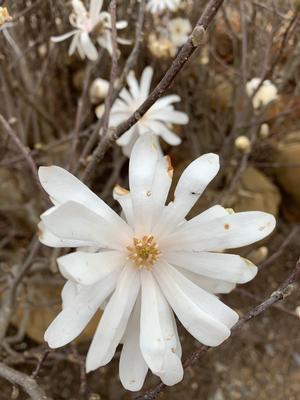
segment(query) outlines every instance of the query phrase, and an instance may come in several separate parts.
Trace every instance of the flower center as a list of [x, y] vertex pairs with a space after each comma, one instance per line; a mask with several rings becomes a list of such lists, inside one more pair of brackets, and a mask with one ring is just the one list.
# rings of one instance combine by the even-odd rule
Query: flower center
[[133, 246], [127, 246], [128, 254], [128, 259], [134, 262], [135, 266], [139, 269], [146, 268], [151, 271], [153, 264], [158, 260], [161, 253], [157, 243], [152, 235], [147, 235], [139, 239], [137, 238], [133, 238]]

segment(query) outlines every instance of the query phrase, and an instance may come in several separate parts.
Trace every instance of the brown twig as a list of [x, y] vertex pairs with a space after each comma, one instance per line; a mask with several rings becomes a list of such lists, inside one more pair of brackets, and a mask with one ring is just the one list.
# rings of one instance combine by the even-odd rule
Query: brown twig
[[16, 134], [12, 129], [10, 125], [6, 119], [0, 113], [0, 122], [4, 130], [14, 143], [22, 154], [28, 165], [37, 183], [39, 182], [37, 168], [35, 163], [28, 150], [24, 145]]
[[18, 385], [29, 395], [32, 400], [45, 400], [49, 399], [42, 388], [41, 388], [33, 378], [10, 367], [1, 362], [0, 363], [0, 376], [10, 382], [14, 385]]
[[97, 165], [102, 159], [112, 144], [124, 133], [139, 121], [149, 109], [166, 91], [169, 88], [176, 77], [195, 51], [202, 43], [206, 31], [222, 4], [224, 0], [210, 0], [193, 30], [193, 31], [189, 38], [182, 48], [161, 80], [145, 101], [142, 104], [129, 118], [114, 129], [112, 129], [110, 134], [104, 137], [93, 152], [91, 160], [87, 166], [85, 171], [84, 176], [86, 182], [91, 182], [93, 178]]

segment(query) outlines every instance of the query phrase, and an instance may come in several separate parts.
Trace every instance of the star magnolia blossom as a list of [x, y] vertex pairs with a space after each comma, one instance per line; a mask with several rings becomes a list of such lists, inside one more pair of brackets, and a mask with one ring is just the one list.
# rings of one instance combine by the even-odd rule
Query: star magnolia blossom
[[147, 4], [147, 8], [152, 14], [159, 13], [167, 9], [171, 11], [176, 11], [179, 5], [181, 0], [149, 0]]
[[[73, 38], [69, 48], [69, 55], [71, 55], [75, 52], [76, 48], [81, 58], [87, 58], [93, 61], [97, 60], [98, 56], [98, 52], [91, 38], [92, 33], [94, 35], [99, 45], [108, 50], [111, 55], [112, 53], [111, 26], [111, 15], [107, 12], [101, 12], [103, 1], [101, 0], [91, 0], [89, 11], [87, 11], [81, 0], [72, 0], [73, 13], [70, 16], [70, 22], [76, 29], [60, 36], [50, 38], [54, 42], [60, 42], [73, 36]], [[119, 21], [116, 25], [117, 29], [123, 29], [127, 27], [127, 21]], [[126, 40], [118, 38], [117, 42], [124, 44], [130, 43]]]
[[[129, 156], [132, 148], [138, 136], [150, 131], [156, 135], [162, 137], [165, 141], [171, 145], [177, 145], [181, 143], [181, 139], [176, 135], [173, 132], [170, 124], [188, 124], [188, 117], [186, 113], [174, 109], [173, 103], [178, 102], [182, 99], [177, 95], [169, 95], [159, 99], [136, 124], [121, 136], [116, 142], [123, 148], [124, 153]], [[140, 84], [137, 81], [133, 72], [127, 75], [127, 79], [129, 90], [125, 88], [120, 92], [120, 96], [115, 102], [111, 110], [109, 124], [114, 127], [129, 118], [134, 111], [145, 101], [149, 94], [153, 72], [153, 68], [149, 66], [144, 69], [142, 74]]]
[[142, 387], [148, 369], [161, 378], [166, 385], [173, 385], [182, 379], [181, 347], [173, 312], [192, 336], [205, 345], [216, 346], [229, 337], [231, 327], [238, 321], [238, 314], [220, 301], [214, 293], [229, 293], [237, 284], [250, 281], [257, 273], [257, 267], [237, 255], [220, 253], [216, 249], [233, 248], [248, 245], [265, 237], [274, 229], [275, 220], [272, 215], [261, 212], [229, 213], [218, 204], [188, 221], [184, 218], [219, 170], [218, 156], [214, 154], [205, 154], [194, 161], [186, 168], [178, 182], [173, 202], [165, 205], [172, 179], [172, 170], [168, 158], [162, 158], [151, 135], [146, 133], [137, 141], [132, 152], [129, 165], [129, 180], [130, 192], [118, 186], [114, 189], [114, 197], [120, 204], [126, 218], [122, 219], [99, 198], [75, 177], [60, 167], [41, 167], [39, 171], [40, 182], [55, 205], [41, 216], [40, 231], [40, 242], [53, 247], [76, 247], [76, 251], [58, 258], [59, 270], [67, 280], [62, 292], [63, 309], [47, 329], [45, 339], [51, 348], [58, 348], [72, 341], [81, 333], [101, 305], [104, 310], [88, 352], [86, 362], [86, 371], [92, 371], [108, 363], [113, 357], [119, 342], [123, 344], [119, 366], [120, 379], [125, 388], [135, 391]]
[[[261, 106], [265, 106], [274, 101], [278, 100], [278, 91], [276, 87], [270, 80], [266, 80], [261, 83], [261, 79], [259, 78], [254, 78], [247, 82], [246, 87], [246, 92], [249, 97], [253, 97], [252, 100], [253, 108], [256, 109], [260, 108]], [[256, 90], [260, 84], [261, 85], [257, 92], [253, 95]]]

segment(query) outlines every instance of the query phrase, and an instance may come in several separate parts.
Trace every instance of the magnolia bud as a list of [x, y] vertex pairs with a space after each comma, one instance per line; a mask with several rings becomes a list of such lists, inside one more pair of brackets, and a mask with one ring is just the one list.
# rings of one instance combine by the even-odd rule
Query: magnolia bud
[[234, 143], [236, 148], [241, 151], [245, 153], [246, 153], [250, 152], [251, 148], [251, 144], [249, 138], [246, 136], [243, 135], [236, 138]]
[[101, 78], [96, 78], [93, 82], [90, 87], [89, 92], [90, 101], [94, 104], [97, 104], [107, 96], [109, 88], [109, 83], [108, 81]]
[[269, 125], [267, 123], [263, 123], [260, 128], [259, 135], [262, 139], [264, 139], [268, 137], [269, 136], [270, 128], [269, 130]]

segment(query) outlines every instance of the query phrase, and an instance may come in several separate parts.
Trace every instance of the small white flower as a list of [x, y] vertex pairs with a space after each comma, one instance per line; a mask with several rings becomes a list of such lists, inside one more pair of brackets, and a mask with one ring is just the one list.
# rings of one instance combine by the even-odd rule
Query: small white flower
[[187, 40], [189, 35], [192, 30], [191, 22], [187, 19], [178, 17], [170, 20], [167, 25], [167, 28], [169, 33], [170, 39], [174, 44], [175, 46], [179, 47], [183, 45]]
[[[278, 100], [278, 92], [276, 86], [269, 80], [265, 80], [254, 96], [252, 100], [253, 108], [257, 109], [263, 106], [265, 106], [274, 101]], [[254, 78], [247, 82], [246, 87], [246, 92], [249, 97], [252, 97], [255, 91], [261, 83], [261, 78]]]
[[89, 90], [89, 96], [92, 103], [97, 104], [107, 96], [109, 88], [109, 83], [107, 80], [100, 78], [96, 78], [92, 83]]
[[[90, 7], [88, 12], [81, 0], [72, 0], [73, 13], [70, 16], [70, 24], [75, 27], [75, 29], [63, 35], [50, 38], [54, 42], [60, 42], [73, 36], [69, 49], [69, 55], [71, 55], [77, 50], [81, 58], [87, 58], [93, 61], [97, 60], [98, 56], [98, 52], [90, 36], [92, 34], [94, 35], [99, 45], [108, 50], [111, 55], [112, 51], [111, 28], [111, 15], [107, 12], [101, 12], [103, 1], [101, 0], [90, 0]], [[116, 25], [117, 29], [124, 29], [127, 25], [127, 21], [119, 21]], [[118, 38], [117, 41], [123, 44], [128, 44], [128, 41]]]
[[160, 13], [165, 10], [167, 9], [171, 11], [176, 11], [179, 5], [181, 0], [149, 0], [147, 4], [147, 9], [153, 14]]
[[166, 205], [166, 201], [172, 180], [172, 168], [168, 159], [161, 157], [152, 134], [146, 134], [138, 139], [132, 151], [129, 166], [129, 191], [117, 186], [114, 191], [114, 197], [122, 207], [125, 221], [74, 176], [60, 167], [40, 167], [39, 174], [41, 184], [48, 194], [54, 206], [41, 215], [40, 232], [40, 242], [52, 247], [73, 247], [78, 249], [71, 253], [58, 258], [59, 270], [67, 280], [62, 292], [63, 309], [47, 329], [45, 339], [51, 348], [61, 347], [75, 339], [86, 326], [101, 305], [104, 311], [89, 349], [86, 362], [86, 371], [92, 371], [108, 363], [112, 359], [119, 344], [123, 344], [119, 367], [120, 380], [125, 388], [135, 391], [142, 387], [148, 368], [167, 385], [173, 385], [182, 379], [181, 347], [177, 331], [174, 313], [191, 335], [207, 346], [217, 346], [229, 337], [231, 327], [238, 321], [238, 314], [219, 300], [215, 293], [229, 293], [236, 285], [250, 281], [257, 274], [257, 267], [238, 255], [219, 253], [216, 249], [230, 249], [248, 245], [262, 239], [272, 232], [276, 222], [272, 215], [262, 212], [251, 212], [229, 213], [220, 205], [214, 206], [188, 221], [186, 215], [219, 170], [219, 160], [216, 154], [206, 154], [193, 161], [181, 175], [175, 191], [174, 201]]
[[[174, 109], [173, 103], [178, 102], [182, 99], [177, 95], [169, 95], [159, 99], [136, 124], [121, 136], [116, 142], [123, 147], [124, 153], [129, 156], [133, 145], [138, 137], [138, 136], [150, 131], [164, 140], [171, 145], [177, 145], [181, 143], [181, 139], [173, 133], [171, 124], [184, 124], [188, 123], [188, 117], [186, 113]], [[145, 101], [149, 94], [153, 72], [153, 68], [148, 66], [144, 70], [139, 84], [133, 72], [127, 75], [127, 79], [129, 90], [125, 88], [121, 91], [120, 95], [113, 105], [110, 115], [110, 126], [114, 127], [124, 121]]]

